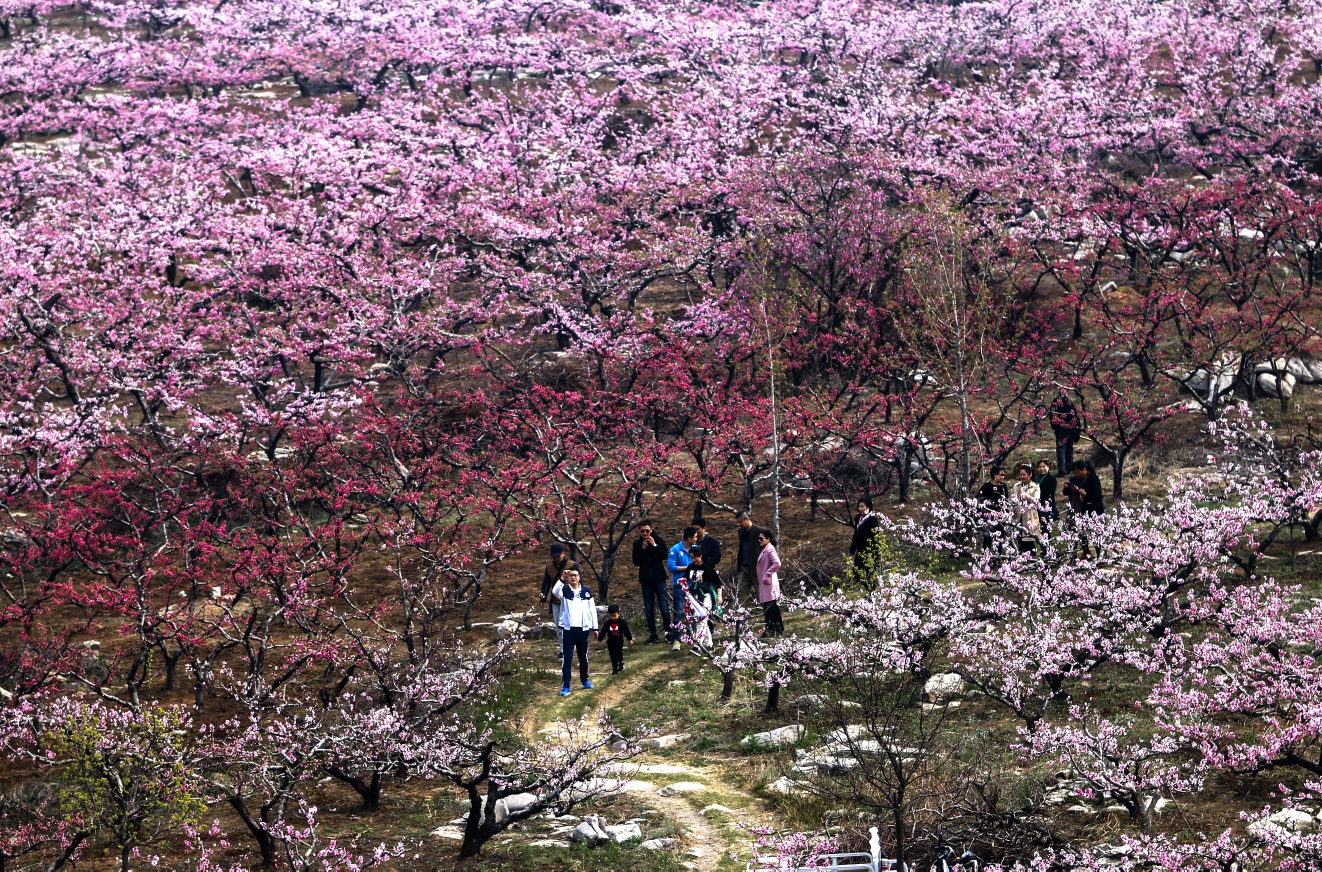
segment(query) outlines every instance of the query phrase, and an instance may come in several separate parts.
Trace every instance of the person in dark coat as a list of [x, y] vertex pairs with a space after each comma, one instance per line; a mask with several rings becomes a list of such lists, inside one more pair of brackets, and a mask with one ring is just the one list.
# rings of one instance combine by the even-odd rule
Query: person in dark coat
[[705, 518], [696, 518], [693, 524], [698, 530], [696, 545], [702, 550], [704, 557], [704, 567], [715, 570], [723, 555], [722, 545], [716, 538], [708, 533]]
[[643, 595], [644, 613], [650, 635], [644, 644], [653, 644], [659, 641], [657, 629], [657, 612], [659, 608], [665, 629], [670, 627], [671, 621], [671, 598], [669, 573], [666, 566], [668, 549], [662, 537], [655, 533], [650, 522], [644, 522], [639, 529], [640, 536], [633, 545], [632, 559], [639, 572], [639, 580]]
[[[570, 558], [566, 549], [559, 543], [550, 545], [550, 559], [544, 568], [544, 573], [541, 585], [540, 601], [544, 603], [548, 602], [548, 596], [565, 571], [569, 570], [578, 571], [579, 567], [576, 561]], [[557, 631], [557, 635], [563, 649], [563, 636], [558, 617], [558, 606], [551, 602], [549, 609], [551, 619], [555, 624]]]
[[1058, 483], [1057, 478], [1051, 474], [1051, 465], [1046, 459], [1037, 461], [1034, 480], [1039, 487], [1041, 507], [1041, 519], [1044, 526], [1057, 517], [1057, 510], [1055, 501]]
[[[982, 485], [976, 496], [977, 503], [989, 513], [998, 512], [1006, 508], [1009, 500], [1009, 491], [1004, 468], [997, 466], [990, 469], [990, 479]], [[983, 532], [982, 539], [984, 547], [990, 547], [993, 540], [992, 533], [1004, 533], [1004, 523], [989, 520]]]
[[852, 558], [855, 570], [861, 570], [866, 557], [868, 547], [872, 542], [880, 523], [880, 517], [873, 512], [873, 504], [870, 498], [864, 497], [857, 503], [857, 513], [853, 520], [853, 531], [849, 548], [849, 556]]
[[1081, 422], [1076, 408], [1062, 389], [1050, 407], [1050, 422], [1055, 438], [1058, 474], [1062, 477], [1068, 475], [1073, 465], [1073, 451], [1081, 433]]
[[1072, 498], [1071, 502], [1077, 501], [1080, 514], [1103, 514], [1105, 509], [1101, 482], [1095, 471], [1087, 461], [1077, 461], [1072, 465], [1071, 476], [1062, 487], [1063, 491]]
[[[753, 523], [748, 512], [741, 511], [736, 513], [735, 517], [739, 527], [738, 542], [738, 553], [736, 563], [737, 578], [741, 578], [751, 591], [756, 583], [755, 568], [760, 549], [757, 536], [768, 531]], [[736, 582], [736, 598], [740, 587]]]

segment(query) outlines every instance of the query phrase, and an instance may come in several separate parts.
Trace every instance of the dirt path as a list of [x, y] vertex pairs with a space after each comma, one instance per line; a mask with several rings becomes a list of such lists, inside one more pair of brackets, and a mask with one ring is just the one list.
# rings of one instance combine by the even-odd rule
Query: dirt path
[[[684, 866], [701, 872], [712, 872], [732, 848], [746, 855], [750, 839], [737, 825], [769, 824], [771, 816], [762, 810], [762, 802], [716, 765], [695, 766], [660, 757], [653, 751], [647, 751], [615, 769], [612, 776], [637, 782], [658, 782], [656, 790], [629, 790], [630, 797], [656, 810], [684, 832], [682, 838], [671, 849], [685, 858]], [[599, 676], [599, 686], [586, 692], [576, 688], [569, 698], [558, 698], [558, 681], [548, 681], [542, 704], [537, 706], [537, 716], [524, 722], [524, 733], [529, 737], [550, 732], [555, 719], [578, 716], [586, 707], [614, 709], [642, 686], [645, 678], [669, 668], [668, 652], [662, 653], [658, 647], [658, 656], [631, 659], [631, 668], [618, 676]], [[730, 812], [715, 810], [701, 813], [709, 805], [725, 805]], [[695, 784], [704, 786], [702, 791], [694, 789]]]

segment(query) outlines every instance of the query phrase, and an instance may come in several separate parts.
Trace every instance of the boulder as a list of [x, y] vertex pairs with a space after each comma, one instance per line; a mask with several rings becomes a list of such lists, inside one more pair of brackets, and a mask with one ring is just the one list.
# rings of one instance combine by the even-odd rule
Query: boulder
[[741, 748], [775, 748], [793, 744], [802, 736], [804, 727], [796, 724], [786, 726], [768, 731], [745, 736], [740, 743]]
[[680, 782], [660, 788], [656, 791], [658, 795], [669, 797], [680, 793], [693, 792], [699, 792], [709, 790], [708, 786], [697, 782]]
[[658, 838], [646, 840], [640, 843], [637, 847], [644, 850], [662, 850], [668, 847], [676, 841], [672, 838]]
[[808, 694], [799, 697], [793, 701], [794, 708], [805, 711], [811, 711], [820, 708], [829, 702], [829, 698], [824, 695], [818, 694]]
[[1310, 833], [1317, 830], [1317, 820], [1310, 814], [1300, 809], [1286, 808], [1273, 814], [1262, 821], [1257, 822], [1249, 827], [1251, 832], [1260, 833], [1269, 826], [1276, 827], [1292, 833]]
[[496, 635], [500, 638], [507, 638], [517, 633], [522, 629], [522, 625], [516, 621], [510, 620], [504, 620], [496, 625], [495, 630]]
[[964, 684], [962, 677], [955, 673], [942, 673], [931, 676], [924, 685], [923, 696], [924, 700], [930, 703], [942, 703], [947, 702], [957, 697], [963, 692]]
[[1265, 396], [1272, 398], [1279, 398], [1290, 399], [1293, 395], [1296, 380], [1294, 376], [1288, 373], [1281, 377], [1268, 373], [1262, 373], [1257, 376], [1257, 384], [1259, 392]]
[[432, 837], [458, 841], [462, 841], [464, 837], [464, 832], [462, 828], [451, 825], [438, 828], [430, 833]]
[[569, 837], [571, 842], [588, 844], [594, 846], [611, 840], [611, 836], [601, 824], [597, 815], [588, 815], [575, 828]]
[[517, 813], [522, 812], [536, 804], [538, 798], [535, 794], [529, 793], [519, 793], [504, 798], [503, 801], [509, 813]]
[[621, 844], [632, 839], [642, 839], [643, 833], [638, 823], [634, 822], [628, 822], [623, 824], [607, 826], [604, 828], [611, 840], [618, 844]]
[[679, 733], [654, 737], [644, 740], [639, 743], [641, 747], [651, 749], [664, 749], [672, 747], [683, 741], [689, 739], [691, 734], [685, 733]]
[[782, 795], [802, 795], [804, 792], [797, 782], [787, 776], [783, 776], [767, 786], [767, 790], [772, 793]]

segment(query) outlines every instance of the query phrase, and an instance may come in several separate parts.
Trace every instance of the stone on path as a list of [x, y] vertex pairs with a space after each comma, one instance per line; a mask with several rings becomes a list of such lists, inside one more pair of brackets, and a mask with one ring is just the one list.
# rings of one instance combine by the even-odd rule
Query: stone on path
[[690, 734], [686, 733], [677, 733], [649, 738], [644, 740], [639, 743], [641, 747], [651, 749], [664, 749], [672, 747], [690, 738]]
[[673, 796], [679, 793], [692, 792], [699, 792], [708, 790], [707, 785], [695, 782], [679, 782], [661, 788], [656, 791], [658, 795], [668, 797]]
[[801, 737], [804, 729], [801, 725], [794, 724], [764, 732], [745, 736], [740, 742], [741, 748], [774, 748], [792, 744]]
[[464, 831], [460, 827], [454, 826], [443, 826], [429, 833], [433, 837], [451, 840], [463, 841], [464, 836]]
[[729, 815], [737, 815], [739, 812], [719, 804], [711, 804], [701, 809], [699, 813], [705, 816], [710, 813], [717, 812]]
[[644, 850], [663, 850], [673, 844], [675, 840], [672, 838], [658, 838], [646, 840], [640, 843], [637, 847]]

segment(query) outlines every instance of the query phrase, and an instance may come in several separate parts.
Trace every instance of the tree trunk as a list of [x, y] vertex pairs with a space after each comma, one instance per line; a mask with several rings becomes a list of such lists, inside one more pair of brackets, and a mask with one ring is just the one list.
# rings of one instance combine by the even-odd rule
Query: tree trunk
[[907, 872], [905, 862], [904, 815], [903, 793], [897, 796], [896, 801], [892, 809], [895, 832], [896, 863], [898, 872]]
[[722, 671], [722, 684], [721, 699], [726, 700], [731, 699], [734, 683], [734, 671]]
[[275, 864], [275, 840], [264, 826], [253, 818], [242, 796], [236, 795], [229, 797], [228, 802], [235, 810], [258, 844], [262, 857], [261, 867], [267, 869], [273, 868]]
[[781, 687], [778, 681], [773, 680], [768, 689], [766, 704], [764, 709], [764, 713], [772, 713], [778, 711], [780, 693]]
[[371, 780], [367, 781], [347, 773], [335, 766], [327, 766], [326, 770], [331, 776], [345, 783], [357, 792], [363, 800], [362, 811], [373, 811], [378, 809], [381, 795], [381, 774], [377, 772], [372, 773]]

